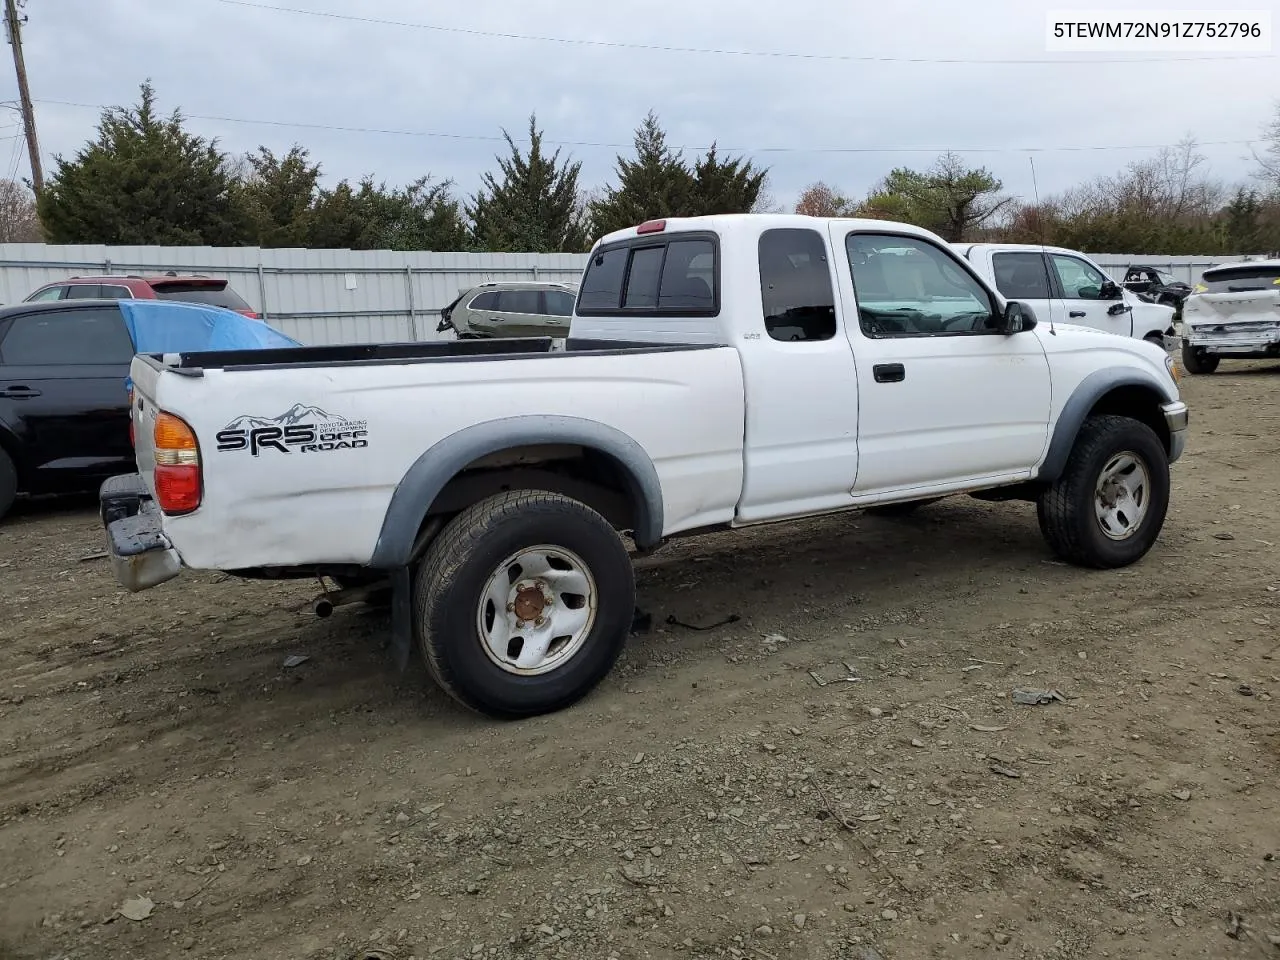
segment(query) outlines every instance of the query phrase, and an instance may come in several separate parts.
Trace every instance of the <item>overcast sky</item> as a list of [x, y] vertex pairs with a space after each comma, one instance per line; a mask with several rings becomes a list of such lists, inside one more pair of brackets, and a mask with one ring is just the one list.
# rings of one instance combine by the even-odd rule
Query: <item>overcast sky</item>
[[[477, 0], [471, 3], [381, 0], [27, 0], [24, 48], [47, 170], [55, 153], [72, 154], [92, 133], [99, 111], [54, 103], [132, 104], [141, 81], [151, 77], [164, 111], [180, 106], [192, 129], [239, 153], [264, 144], [280, 153], [297, 141], [310, 148], [329, 181], [371, 173], [394, 184], [428, 173], [470, 193], [493, 161], [502, 127], [522, 136], [533, 110], [548, 138], [582, 161], [584, 185], [604, 184], [646, 110], [654, 108], [674, 145], [741, 149], [771, 169], [771, 193], [788, 208], [805, 185], [820, 178], [859, 198], [893, 165], [927, 166], [940, 149], [956, 149], [1001, 177], [1010, 193], [1032, 197], [1028, 148], [1169, 145], [1191, 132], [1202, 141], [1214, 175], [1232, 183], [1248, 178], [1249, 147], [1280, 95], [1280, 58], [1172, 60], [1205, 54], [1058, 54], [1045, 51], [1045, 10], [1070, 6], [1070, 0], [784, 0], [555, 0]], [[1149, 149], [1038, 151], [1034, 161], [1042, 196], [1151, 154]], [[495, 33], [629, 44], [790, 54], [775, 56], [698, 53], [499, 37]], [[0, 140], [0, 162], [28, 174], [21, 139]], [[1241, 0], [1230, 5], [1269, 10], [1280, 28], [1278, 0]], [[976, 63], [858, 61], [814, 56], [983, 61]], [[1218, 3], [1132, 2], [1130, 7], [1214, 7]], [[302, 11], [398, 21], [398, 25], [315, 16]], [[1098, 63], [1101, 57], [1154, 57], [1162, 62]], [[5, 73], [0, 99], [17, 100], [11, 71]], [[16, 112], [0, 118], [0, 136], [15, 134]], [[1046, 63], [999, 63], [995, 60], [1050, 60]], [[364, 128], [342, 131], [294, 126]]]

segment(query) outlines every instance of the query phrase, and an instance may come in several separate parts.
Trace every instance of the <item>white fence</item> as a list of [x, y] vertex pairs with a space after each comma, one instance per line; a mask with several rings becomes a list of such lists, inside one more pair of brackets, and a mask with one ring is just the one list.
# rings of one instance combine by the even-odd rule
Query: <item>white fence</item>
[[433, 340], [440, 310], [467, 288], [485, 281], [531, 279], [578, 282], [587, 257], [581, 254], [499, 254], [193, 247], [60, 246], [39, 244], [0, 244], [0, 305], [17, 304], [40, 285], [74, 276], [103, 275], [158, 275], [168, 270], [223, 278], [276, 328], [308, 344]]
[[[484, 281], [530, 279], [576, 282], [586, 264], [586, 254], [498, 254], [192, 247], [61, 246], [38, 244], [0, 244], [0, 304], [17, 304], [38, 286], [74, 275], [194, 273], [229, 279], [230, 285], [276, 328], [308, 344], [435, 340], [439, 312], [464, 289]], [[1165, 269], [1191, 283], [1206, 267], [1245, 258], [1098, 254], [1092, 257], [1118, 281], [1130, 264], [1146, 264]]]

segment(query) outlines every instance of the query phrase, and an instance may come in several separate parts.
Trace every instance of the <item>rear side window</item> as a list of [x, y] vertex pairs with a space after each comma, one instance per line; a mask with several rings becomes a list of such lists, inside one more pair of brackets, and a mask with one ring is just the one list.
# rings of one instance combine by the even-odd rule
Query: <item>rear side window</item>
[[714, 239], [707, 235], [677, 234], [668, 239], [645, 237], [631, 243], [598, 252], [590, 261], [582, 281], [576, 312], [583, 316], [638, 313], [684, 316], [715, 316], [718, 311], [716, 293], [717, 251]]
[[1015, 253], [997, 253], [992, 256], [996, 285], [1002, 295], [1010, 299], [1050, 299], [1049, 274], [1042, 254], [1035, 252], [1019, 252]]
[[547, 290], [545, 294], [546, 304], [546, 314], [553, 316], [560, 316], [567, 317], [572, 315], [574, 304], [574, 298], [569, 292], [558, 290]]
[[468, 309], [479, 311], [498, 311], [498, 292], [487, 292], [481, 294], [469, 302]]
[[825, 244], [817, 231], [805, 228], [778, 228], [765, 231], [761, 236], [758, 247], [762, 304], [766, 329], [772, 339], [784, 341], [821, 341], [835, 337], [836, 325], [833, 288]]
[[1235, 293], [1265, 291], [1280, 291], [1280, 265], [1258, 266], [1241, 265], [1241, 266], [1205, 272], [1196, 292], [1221, 293]]
[[540, 313], [540, 290], [507, 290], [498, 293], [498, 311], [505, 313], [526, 314], [535, 315]]
[[0, 363], [13, 365], [127, 365], [136, 352], [118, 310], [110, 307], [101, 309], [47, 311], [14, 318], [0, 345]]
[[196, 303], [215, 306], [238, 311], [251, 309], [248, 303], [232, 290], [229, 286], [204, 283], [180, 282], [155, 283], [150, 284], [158, 299]]

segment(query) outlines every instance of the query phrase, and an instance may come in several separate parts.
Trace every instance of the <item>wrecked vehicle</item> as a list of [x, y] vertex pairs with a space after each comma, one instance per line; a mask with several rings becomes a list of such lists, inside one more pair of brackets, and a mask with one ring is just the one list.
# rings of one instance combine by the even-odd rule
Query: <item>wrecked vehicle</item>
[[1261, 359], [1280, 358], [1280, 259], [1228, 264], [1208, 269], [1184, 303], [1177, 331], [1181, 339], [1181, 357], [1184, 368], [1191, 374], [1208, 374], [1214, 372], [1222, 359]]

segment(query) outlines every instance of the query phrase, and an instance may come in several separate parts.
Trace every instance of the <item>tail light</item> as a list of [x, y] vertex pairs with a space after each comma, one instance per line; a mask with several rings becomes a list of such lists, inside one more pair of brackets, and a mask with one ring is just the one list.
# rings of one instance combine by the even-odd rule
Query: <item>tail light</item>
[[260, 320], [261, 318], [260, 314], [250, 309], [242, 309], [237, 311], [247, 318]]
[[131, 446], [136, 448], [136, 440], [134, 422], [133, 418], [135, 406], [135, 400], [134, 389], [131, 385], [128, 389], [129, 420], [128, 431], [129, 439]]
[[201, 469], [198, 443], [193, 430], [185, 421], [173, 414], [162, 412], [157, 415], [154, 428], [154, 479], [157, 501], [164, 513], [170, 515], [179, 515], [192, 512], [200, 506], [202, 495]]

